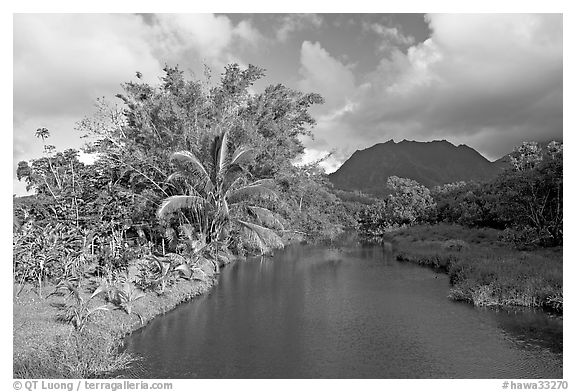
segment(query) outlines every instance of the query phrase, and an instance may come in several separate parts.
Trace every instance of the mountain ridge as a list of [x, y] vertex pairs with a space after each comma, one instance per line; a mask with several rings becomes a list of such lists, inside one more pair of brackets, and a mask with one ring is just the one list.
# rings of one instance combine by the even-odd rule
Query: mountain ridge
[[464, 144], [455, 145], [446, 140], [437, 140], [426, 142], [410, 141], [405, 139], [397, 143], [392, 139], [385, 142], [376, 144], [365, 149], [356, 151], [334, 172], [327, 176], [336, 188], [351, 191], [357, 190], [379, 196], [387, 194], [386, 183], [387, 178], [393, 175], [412, 179], [430, 188], [434, 186], [459, 181], [480, 181], [492, 179], [502, 170], [502, 159], [492, 162], [487, 159], [474, 149]]

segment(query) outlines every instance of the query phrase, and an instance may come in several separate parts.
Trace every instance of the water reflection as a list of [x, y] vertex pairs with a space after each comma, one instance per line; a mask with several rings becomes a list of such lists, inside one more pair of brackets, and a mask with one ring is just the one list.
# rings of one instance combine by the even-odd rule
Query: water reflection
[[380, 246], [361, 246], [350, 237], [343, 242], [326, 245], [292, 245], [272, 257], [237, 263], [223, 269], [218, 286], [208, 295], [203, 296], [154, 321], [150, 325], [127, 340], [128, 349], [143, 356], [143, 363], [125, 376], [156, 378], [411, 378], [558, 378], [562, 377], [562, 320], [537, 311], [500, 311], [476, 309], [466, 304], [455, 303], [447, 299], [449, 285], [447, 277], [425, 268], [395, 261], [390, 249]]

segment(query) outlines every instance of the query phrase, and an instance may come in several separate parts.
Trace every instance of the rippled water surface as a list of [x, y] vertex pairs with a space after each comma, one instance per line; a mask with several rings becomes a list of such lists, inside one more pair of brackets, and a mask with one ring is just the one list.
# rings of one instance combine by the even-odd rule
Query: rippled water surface
[[562, 320], [539, 311], [525, 310], [512, 311], [479, 309], [447, 299], [449, 287], [448, 278], [429, 269], [395, 261], [393, 256], [377, 246], [365, 246], [349, 241], [338, 246], [312, 245], [292, 245], [268, 258], [233, 264], [223, 269], [217, 286], [208, 294], [195, 299], [158, 318], [127, 339], [127, 350], [141, 356], [142, 360], [124, 376], [152, 378], [562, 378]]

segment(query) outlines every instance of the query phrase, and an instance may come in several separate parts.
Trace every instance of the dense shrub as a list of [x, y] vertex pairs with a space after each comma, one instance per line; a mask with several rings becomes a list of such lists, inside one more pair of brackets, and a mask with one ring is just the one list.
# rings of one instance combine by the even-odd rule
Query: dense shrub
[[368, 236], [380, 236], [387, 232], [401, 227], [429, 221], [434, 214], [435, 208], [435, 204], [429, 190], [425, 187], [413, 180], [393, 176], [388, 179], [387, 185], [391, 192], [386, 199], [364, 207], [358, 214], [358, 223], [361, 234]]
[[435, 187], [432, 192], [436, 205], [436, 220], [440, 222], [449, 222], [461, 224], [470, 227], [487, 227], [499, 229], [506, 229], [501, 238], [517, 246], [554, 246], [562, 243], [563, 225], [563, 205], [562, 192], [563, 188], [562, 143], [552, 142], [543, 147], [534, 142], [527, 142], [516, 148], [508, 157], [509, 163], [495, 179], [486, 183], [462, 182]]
[[50, 223], [44, 226], [37, 225], [33, 220], [24, 224], [18, 232], [14, 234], [13, 241], [14, 250], [13, 259], [14, 278], [19, 283], [32, 282], [41, 286], [42, 281], [46, 279], [53, 281], [65, 278], [77, 272], [84, 259], [82, 255], [83, 249], [82, 235], [75, 227], [67, 226], [59, 223], [55, 224]]

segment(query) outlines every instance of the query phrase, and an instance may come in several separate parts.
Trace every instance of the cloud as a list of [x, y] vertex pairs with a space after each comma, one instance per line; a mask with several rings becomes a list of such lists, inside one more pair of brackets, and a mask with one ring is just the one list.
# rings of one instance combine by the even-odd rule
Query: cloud
[[299, 165], [307, 164], [320, 161], [319, 166], [323, 168], [326, 173], [331, 173], [337, 170], [341, 164], [340, 160], [331, 155], [329, 151], [325, 151], [312, 148], [306, 148], [303, 155], [300, 157], [299, 161], [294, 164]]
[[316, 132], [327, 142], [325, 149], [341, 146], [340, 155], [347, 156], [357, 149], [393, 138], [421, 140], [446, 139], [456, 143], [465, 143], [478, 149], [490, 158], [496, 158], [510, 151], [514, 145], [524, 140], [562, 138], [562, 15], [479, 14], [475, 15], [429, 15], [427, 19], [432, 31], [430, 39], [410, 47], [405, 53], [395, 48], [388, 56], [381, 59], [376, 69], [360, 81], [350, 101], [341, 106], [350, 110], [334, 110], [335, 116], [319, 120]]
[[86, 108], [94, 98], [106, 92], [117, 90], [120, 82], [129, 79], [137, 69], [146, 75], [158, 73], [161, 69], [160, 65], [153, 55], [147, 37], [147, 29], [141, 18], [132, 15], [78, 14], [73, 15], [61, 14], [36, 15], [31, 14], [16, 14], [14, 18], [14, 104], [17, 115], [57, 115], [75, 113]]
[[355, 90], [355, 77], [350, 67], [342, 63], [330, 55], [318, 42], [312, 43], [308, 41], [304, 41], [301, 46], [300, 61], [300, 74], [302, 78], [299, 82], [298, 87], [302, 90], [308, 92], [315, 92], [320, 94], [325, 98], [326, 102], [322, 108], [324, 112], [335, 107], [339, 107], [345, 104], [346, 100], [351, 98]]
[[184, 70], [201, 71], [203, 62], [212, 67], [214, 71], [219, 73], [227, 62], [243, 63], [239, 52], [244, 49], [256, 48], [262, 39], [261, 33], [246, 20], [235, 24], [226, 16], [217, 16], [209, 14], [169, 14], [151, 15], [117, 14], [14, 14], [14, 51], [13, 64], [14, 116], [13, 127], [14, 137], [13, 162], [30, 159], [41, 155], [41, 146], [34, 136], [35, 129], [45, 125], [52, 133], [50, 143], [62, 148], [81, 147], [82, 141], [73, 129], [76, 122], [93, 111], [95, 99], [104, 96], [110, 98], [121, 91], [121, 83], [135, 79], [135, 71], [142, 72], [144, 81], [156, 84], [165, 64], [185, 66]]
[[276, 39], [282, 42], [286, 42], [290, 36], [292, 34], [297, 31], [308, 29], [317, 29], [321, 27], [323, 23], [322, 17], [316, 14], [288, 14], [282, 18], [281, 24], [276, 33]]
[[228, 17], [223, 15], [201, 14], [159, 14], [154, 16], [152, 29], [154, 34], [152, 42], [158, 58], [178, 60], [196, 58], [209, 65], [218, 69], [231, 62], [241, 62], [234, 49], [238, 46], [247, 47], [256, 47], [259, 43], [264, 42], [264, 38], [258, 30], [247, 20], [242, 20], [235, 26]]
[[378, 23], [363, 23], [363, 30], [375, 33], [380, 39], [378, 43], [378, 49], [382, 52], [387, 52], [392, 49], [401, 46], [409, 46], [414, 44], [415, 40], [413, 36], [403, 34], [397, 27], [391, 27]]

